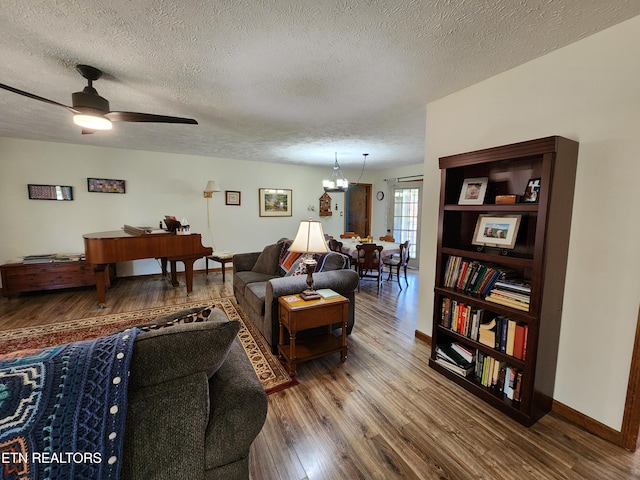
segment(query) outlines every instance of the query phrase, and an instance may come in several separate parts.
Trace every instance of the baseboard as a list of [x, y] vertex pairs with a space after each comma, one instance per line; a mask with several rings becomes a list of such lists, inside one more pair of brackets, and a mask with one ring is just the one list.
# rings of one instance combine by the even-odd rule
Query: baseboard
[[415, 337], [423, 341], [429, 345], [430, 347], [432, 344], [432, 337], [418, 330], [415, 330]]
[[563, 417], [567, 420], [581, 427], [587, 431], [599, 437], [617, 445], [625, 449], [622, 432], [617, 431], [584, 414], [583, 414], [560, 402], [553, 400], [552, 407], [552, 411]]

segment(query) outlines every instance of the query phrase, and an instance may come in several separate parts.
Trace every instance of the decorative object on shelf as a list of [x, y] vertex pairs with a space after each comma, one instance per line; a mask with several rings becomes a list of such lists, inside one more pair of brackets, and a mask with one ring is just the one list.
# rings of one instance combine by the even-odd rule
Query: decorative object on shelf
[[225, 191], [225, 204], [227, 205], [240, 206], [241, 204], [241, 192], [239, 191]]
[[331, 198], [328, 193], [325, 192], [319, 199], [319, 216], [332, 216], [331, 205]]
[[49, 200], [73, 200], [73, 186], [52, 185], [28, 184], [28, 199]]
[[377, 200], [382, 201], [384, 199], [384, 195], [385, 196], [383, 191], [378, 191], [376, 194], [376, 196]]
[[203, 192], [204, 199], [205, 198], [212, 198], [213, 194], [213, 193], [218, 192], [222, 191], [221, 190], [217, 184], [217, 182], [213, 180], [209, 180]]
[[540, 189], [540, 182], [541, 178], [533, 178], [529, 180], [525, 191], [523, 197], [524, 202], [534, 203], [538, 202], [539, 193]]
[[479, 178], [468, 178], [464, 180], [460, 194], [458, 205], [483, 205], [488, 183], [488, 177], [481, 177]]
[[506, 249], [513, 249], [515, 245], [516, 239], [521, 218], [521, 215], [501, 215], [481, 214], [478, 218], [475, 229], [472, 244], [485, 246], [505, 248]]
[[515, 204], [518, 202], [519, 196], [520, 195], [496, 195], [495, 200], [495, 204]]
[[300, 294], [300, 297], [305, 300], [311, 300], [320, 298], [319, 294], [313, 290], [313, 273], [317, 264], [313, 254], [318, 253], [328, 253], [329, 249], [323, 233], [322, 224], [318, 221], [314, 221], [310, 219], [301, 222], [295, 238], [288, 250], [291, 252], [304, 254], [302, 261], [306, 268], [307, 272], [307, 289]]
[[282, 189], [260, 188], [259, 191], [259, 215], [262, 217], [275, 217], [292, 216], [292, 189]]
[[[219, 192], [222, 191], [215, 180], [209, 180], [206, 185], [203, 193], [204, 198], [206, 198], [207, 206], [207, 222], [208, 230], [211, 241], [211, 245], [214, 250], [216, 250], [215, 241], [214, 242], [212, 227], [210, 211], [210, 200], [215, 192]], [[175, 232], [178, 234], [186, 234], [184, 233], [180, 233], [180, 229]], [[190, 228], [188, 231], [190, 232]]]
[[87, 178], [87, 186], [89, 192], [110, 193], [121, 194], [125, 194], [125, 180], [110, 179], [94, 178]]
[[335, 154], [335, 162], [329, 180], [323, 180], [323, 187], [325, 192], [344, 192], [348, 189], [349, 185], [348, 181], [340, 169], [337, 158], [337, 151]]

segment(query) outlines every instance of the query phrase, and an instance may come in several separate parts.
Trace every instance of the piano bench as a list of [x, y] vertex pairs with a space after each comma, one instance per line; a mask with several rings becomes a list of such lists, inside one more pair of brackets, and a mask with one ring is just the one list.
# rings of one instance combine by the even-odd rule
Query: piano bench
[[233, 263], [233, 253], [226, 252], [224, 253], [216, 254], [205, 256], [205, 272], [208, 276], [209, 265], [209, 261], [214, 261], [220, 263], [222, 266], [222, 274], [223, 284], [225, 281], [225, 267], [226, 263]]

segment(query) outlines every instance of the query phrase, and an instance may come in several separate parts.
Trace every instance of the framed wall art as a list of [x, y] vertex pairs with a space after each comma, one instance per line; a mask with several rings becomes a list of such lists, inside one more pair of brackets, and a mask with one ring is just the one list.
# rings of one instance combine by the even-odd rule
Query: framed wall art
[[488, 177], [481, 177], [479, 178], [468, 178], [464, 180], [459, 199], [458, 204], [463, 205], [483, 205], [488, 183]]
[[292, 189], [282, 189], [260, 188], [259, 191], [259, 215], [262, 217], [273, 217], [292, 216]]
[[515, 245], [517, 235], [521, 218], [521, 215], [507, 215], [501, 216], [486, 214], [481, 214], [478, 218], [472, 242], [472, 244], [484, 246], [497, 247], [505, 249], [513, 249]]
[[88, 191], [91, 192], [125, 194], [125, 180], [110, 179], [92, 178], [87, 178]]
[[228, 205], [240, 206], [241, 204], [241, 192], [239, 191], [225, 191], [225, 204]]
[[73, 200], [73, 186], [52, 185], [32, 184], [28, 184], [28, 193], [29, 199], [46, 200]]

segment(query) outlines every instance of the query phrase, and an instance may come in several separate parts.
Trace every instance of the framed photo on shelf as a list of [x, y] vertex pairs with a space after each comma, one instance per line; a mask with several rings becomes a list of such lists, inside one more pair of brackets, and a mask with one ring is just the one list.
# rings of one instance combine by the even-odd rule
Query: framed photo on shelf
[[292, 216], [292, 189], [282, 189], [260, 188], [259, 191], [259, 215], [262, 217], [275, 217]]
[[225, 191], [225, 204], [228, 205], [240, 206], [241, 204], [241, 192], [239, 191]]
[[125, 194], [125, 180], [108, 179], [94, 178], [87, 178], [88, 192], [108, 193]]
[[488, 183], [488, 177], [480, 177], [478, 178], [468, 178], [464, 180], [460, 194], [458, 205], [483, 205]]
[[499, 216], [488, 214], [481, 214], [478, 218], [472, 242], [471, 244], [494, 247], [499, 247], [505, 249], [513, 249], [515, 245], [517, 235], [521, 219], [521, 215], [507, 215]]
[[47, 200], [73, 200], [73, 186], [52, 185], [32, 184], [28, 184], [28, 199]]
[[540, 182], [541, 178], [539, 177], [537, 178], [533, 178], [529, 180], [525, 191], [523, 197], [523, 202], [527, 202], [532, 203], [538, 202], [539, 193], [540, 189]]

